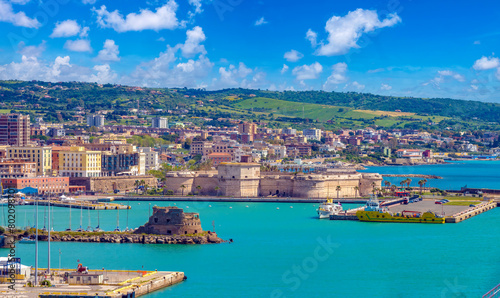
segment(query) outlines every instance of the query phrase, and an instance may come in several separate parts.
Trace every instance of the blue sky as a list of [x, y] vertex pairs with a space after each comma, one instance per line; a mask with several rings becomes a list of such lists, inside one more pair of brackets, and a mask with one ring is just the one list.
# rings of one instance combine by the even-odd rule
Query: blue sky
[[496, 54], [500, 41], [500, 4], [494, 1], [439, 1], [420, 0], [355, 1], [306, 1], [193, 0], [141, 1], [66, 0], [0, 0], [0, 79], [12, 79], [56, 81], [83, 81], [157, 87], [182, 87], [216, 89], [238, 87], [278, 90], [314, 90], [367, 92], [386, 95], [426, 97], [443, 97], [500, 102], [500, 60]]

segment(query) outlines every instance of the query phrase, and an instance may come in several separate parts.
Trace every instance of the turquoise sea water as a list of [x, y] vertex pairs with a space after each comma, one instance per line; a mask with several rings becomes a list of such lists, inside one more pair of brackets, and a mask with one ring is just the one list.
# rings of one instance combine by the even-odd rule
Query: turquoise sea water
[[[315, 218], [317, 204], [259, 203], [211, 203], [175, 202], [176, 206], [183, 207], [186, 211], [199, 212], [205, 230], [212, 229], [212, 220], [219, 236], [225, 239], [233, 238], [234, 242], [214, 245], [155, 245], [129, 244], [51, 243], [52, 268], [59, 267], [59, 250], [61, 250], [61, 267], [76, 267], [78, 260], [91, 268], [163, 270], [184, 271], [188, 278], [185, 282], [152, 294], [147, 297], [360, 297], [479, 297], [500, 282], [500, 209], [493, 210], [458, 224], [432, 225], [377, 223], [319, 220]], [[128, 215], [128, 227], [137, 227], [148, 219], [149, 202], [131, 202], [132, 207]], [[68, 226], [69, 212], [68, 208], [54, 208], [55, 230], [62, 230]], [[20, 244], [16, 252], [24, 264], [34, 265], [34, 245]], [[115, 228], [117, 211], [100, 211], [101, 227], [110, 231]], [[33, 224], [33, 206], [20, 206], [17, 210], [19, 225], [24, 225], [24, 213]], [[40, 242], [40, 267], [47, 265], [47, 243]], [[78, 228], [80, 220], [80, 210], [72, 210], [72, 228]], [[126, 228], [127, 210], [120, 212], [120, 228]], [[44, 207], [39, 207], [39, 224], [43, 226]], [[90, 211], [93, 227], [97, 222], [97, 211]], [[83, 227], [88, 225], [88, 212], [83, 210]], [[175, 204], [168, 202], [153, 202], [152, 205], [166, 206]], [[6, 255], [8, 250], [0, 249], [0, 255]], [[358, 206], [345, 204], [344, 208]]]
[[[427, 187], [437, 187], [441, 189], [452, 190], [458, 190], [462, 187], [466, 186], [474, 188], [483, 188], [500, 189], [500, 161], [455, 161], [446, 164], [413, 166], [397, 166], [375, 167], [370, 167], [360, 172], [373, 172], [383, 174], [425, 174], [441, 176], [444, 179], [428, 179]], [[386, 177], [385, 179], [398, 186], [400, 182], [407, 178], [397, 177]], [[418, 182], [422, 178], [412, 178], [411, 186], [418, 187]]]

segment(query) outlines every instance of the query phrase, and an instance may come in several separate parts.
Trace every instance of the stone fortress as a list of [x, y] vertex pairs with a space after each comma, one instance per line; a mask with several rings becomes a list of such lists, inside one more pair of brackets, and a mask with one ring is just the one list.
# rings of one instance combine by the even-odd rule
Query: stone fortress
[[311, 198], [337, 198], [337, 186], [341, 186], [338, 194], [340, 198], [366, 196], [372, 193], [374, 187], [381, 188], [382, 177], [380, 174], [368, 173], [359, 173], [354, 169], [331, 169], [327, 172], [311, 174], [300, 174], [296, 175], [278, 172], [261, 172], [259, 163], [221, 163], [215, 171], [191, 172], [173, 172], [167, 173], [165, 187], [178, 195], [183, 195], [199, 193], [201, 195], [219, 195], [231, 197], [265, 197], [269, 196]]
[[153, 213], [148, 222], [134, 231], [134, 234], [144, 234], [167, 235], [175, 235], [196, 234], [203, 233], [200, 219], [198, 213], [184, 213], [183, 209], [176, 207], [161, 207], [153, 206]]

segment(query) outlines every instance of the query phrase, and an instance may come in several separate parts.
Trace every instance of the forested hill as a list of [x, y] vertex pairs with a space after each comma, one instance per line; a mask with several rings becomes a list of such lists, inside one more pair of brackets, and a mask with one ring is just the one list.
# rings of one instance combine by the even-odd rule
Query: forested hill
[[102, 85], [94, 83], [70, 82], [53, 83], [34, 81], [0, 81], [0, 109], [7, 109], [21, 105], [28, 109], [45, 108], [53, 112], [61, 110], [69, 111], [84, 105], [86, 109], [98, 110], [103, 109], [121, 110], [133, 107], [147, 108], [164, 109], [170, 109], [194, 104], [199, 100], [205, 100], [205, 104], [216, 107], [220, 105], [233, 105], [239, 101], [254, 97], [270, 98], [293, 102], [312, 103], [364, 110], [398, 111], [414, 113], [424, 116], [443, 116], [466, 121], [471, 120], [500, 123], [500, 104], [466, 100], [460, 100], [444, 98], [432, 98], [428, 99], [420, 98], [384, 96], [366, 93], [346, 92], [304, 91], [287, 91], [283, 92], [245, 89], [240, 88], [211, 91], [199, 89], [175, 88], [144, 88], [107, 84]]
[[259, 97], [265, 97], [279, 99], [289, 101], [313, 103], [348, 107], [365, 110], [375, 110], [392, 111], [399, 110], [403, 112], [409, 112], [421, 115], [436, 115], [469, 120], [476, 118], [483, 121], [500, 123], [500, 104], [466, 100], [460, 100], [445, 98], [434, 98], [426, 99], [422, 98], [383, 96], [366, 93], [346, 92], [304, 91], [288, 91], [280, 92], [244, 89], [227, 89], [225, 90], [203, 92], [212, 96], [226, 96], [232, 94], [236, 95], [241, 94], [247, 95], [254, 94]]

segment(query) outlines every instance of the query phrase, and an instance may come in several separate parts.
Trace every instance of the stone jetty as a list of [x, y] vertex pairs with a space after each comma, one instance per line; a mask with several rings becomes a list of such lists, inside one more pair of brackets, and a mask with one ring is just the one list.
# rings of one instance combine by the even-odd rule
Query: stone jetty
[[396, 177], [413, 178], [417, 178], [434, 179], [443, 179], [443, 177], [434, 175], [415, 174], [382, 174], [383, 177]]

